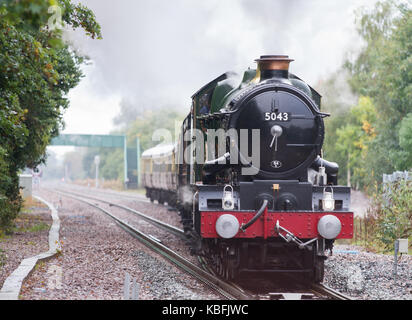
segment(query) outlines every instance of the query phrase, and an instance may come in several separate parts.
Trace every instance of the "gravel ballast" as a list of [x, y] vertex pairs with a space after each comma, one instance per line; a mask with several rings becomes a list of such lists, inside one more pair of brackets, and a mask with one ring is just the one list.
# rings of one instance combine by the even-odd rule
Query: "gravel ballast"
[[[394, 259], [393, 255], [385, 255], [368, 252], [360, 246], [335, 245], [334, 254], [327, 259], [325, 263], [325, 278], [324, 283], [337, 290], [354, 298], [364, 300], [412, 300], [412, 257], [407, 255], [402, 256], [398, 264], [398, 269], [396, 282], [393, 276], [393, 265]], [[164, 206], [121, 198], [113, 198], [113, 194], [109, 193], [110, 200], [130, 207], [143, 212], [167, 223], [180, 227], [180, 219], [176, 212], [170, 211]], [[140, 195], [136, 198], [141, 200]]]
[[137, 281], [139, 289], [138, 298], [142, 300], [171, 299], [198, 299], [202, 300], [221, 299], [221, 297], [146, 247], [115, 224], [114, 221], [98, 210], [78, 201], [60, 196], [54, 193], [43, 190], [38, 194], [59, 207], [59, 215], [61, 222], [60, 238], [62, 243], [62, 253], [58, 257], [39, 264], [23, 286], [20, 298], [28, 300], [49, 299], [83, 300], [88, 299], [98, 300], [103, 299], [123, 299], [124, 280], [127, 273]]
[[[203, 300], [223, 298], [147, 248], [120, 228], [109, 218], [98, 210], [75, 200], [60, 196], [53, 192], [43, 190], [38, 194], [58, 207], [61, 224], [60, 238], [62, 242], [62, 255], [39, 265], [23, 286], [22, 299], [122, 299], [125, 274], [129, 273], [138, 283], [140, 300], [158, 300], [175, 299], [180, 300], [199, 299]], [[403, 255], [398, 264], [396, 282], [393, 276], [394, 255], [385, 255], [368, 252], [360, 246], [344, 245], [335, 245], [334, 252], [325, 262], [325, 284], [351, 297], [362, 300], [412, 300], [412, 256]], [[125, 205], [180, 228], [180, 218], [176, 211], [170, 211], [167, 206], [149, 203], [139, 196], [135, 199], [126, 197], [118, 197], [110, 190], [105, 198], [103, 189], [93, 196], [93, 189], [82, 188], [78, 190], [72, 186], [73, 191], [104, 199]], [[137, 217], [121, 209], [104, 205], [106, 209], [137, 227], [161, 240], [166, 245], [171, 247], [196, 264], [195, 256], [190, 256], [190, 252], [184, 241], [155, 228], [146, 222], [140, 222]], [[43, 244], [47, 248], [47, 238]]]
[[42, 203], [35, 200], [31, 200], [32, 206], [21, 212], [17, 217], [15, 221], [15, 231], [10, 235], [3, 236], [0, 240], [0, 288], [2, 287], [5, 280], [20, 264], [25, 258], [29, 258], [46, 251], [48, 251], [49, 247], [48, 237], [50, 228], [52, 221], [50, 210]]
[[344, 245], [337, 245], [334, 249], [334, 253], [325, 262], [325, 276], [324, 283], [337, 290], [354, 298], [364, 300], [412, 300], [412, 257], [404, 254], [401, 259], [398, 258], [397, 274], [396, 281], [393, 274], [394, 266], [394, 256], [368, 252], [361, 247]]

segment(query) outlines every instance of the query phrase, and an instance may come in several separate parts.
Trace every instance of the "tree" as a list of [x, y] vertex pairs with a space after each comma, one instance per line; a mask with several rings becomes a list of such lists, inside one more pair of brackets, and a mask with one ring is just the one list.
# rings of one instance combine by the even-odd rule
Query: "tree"
[[339, 171], [338, 176], [340, 183], [344, 183], [347, 178], [346, 174], [347, 170], [347, 155], [337, 150], [337, 143], [338, 137], [336, 131], [344, 125], [349, 115], [351, 107], [356, 104], [358, 98], [352, 91], [348, 83], [349, 72], [343, 68], [339, 68], [336, 72], [332, 73], [326, 80], [321, 81], [316, 85], [316, 89], [322, 94], [322, 111], [332, 114], [331, 116], [324, 119], [325, 125], [325, 139], [323, 147], [323, 157], [327, 160], [337, 162], [339, 165]]
[[85, 173], [83, 169], [82, 157], [85, 152], [84, 148], [76, 148], [75, 151], [65, 153], [63, 163], [64, 177], [66, 174], [66, 169], [68, 174], [67, 178], [71, 180], [77, 180], [84, 179], [85, 177]]
[[2, 0], [0, 4], [0, 160], [0, 205], [6, 209], [1, 211], [1, 229], [10, 230], [12, 218], [17, 214], [21, 204], [18, 185], [18, 171], [27, 167], [33, 168], [45, 161], [45, 150], [51, 138], [58, 135], [59, 129], [63, 126], [62, 113], [70, 105], [66, 94], [81, 81], [82, 74], [79, 67], [83, 59], [69, 48], [62, 40], [62, 30], [58, 28], [50, 28], [48, 24], [50, 16], [48, 11], [51, 6], [57, 6], [62, 14], [62, 22], [73, 28], [82, 27], [91, 38], [101, 38], [100, 28], [90, 10], [80, 5], [73, 5], [70, 0]]
[[169, 108], [163, 108], [156, 110], [150, 110], [145, 112], [134, 121], [127, 129], [127, 139], [130, 144], [134, 144], [137, 136], [140, 141], [142, 151], [146, 150], [162, 142], [153, 140], [153, 134], [156, 129], [166, 129], [171, 135], [171, 139], [178, 139], [178, 137], [174, 137], [176, 126], [175, 128], [176, 123], [180, 127], [185, 116], [173, 109]]
[[357, 105], [351, 108], [349, 114], [346, 118], [345, 125], [340, 128], [338, 128], [336, 132], [337, 136], [336, 150], [341, 154], [341, 156], [346, 158], [347, 172], [347, 180], [349, 187], [351, 184], [351, 173], [353, 173], [352, 180], [359, 186], [364, 186], [366, 178], [368, 174], [365, 168], [365, 162], [368, 152], [368, 146], [376, 136], [375, 129], [372, 124], [376, 122], [376, 110], [370, 98], [361, 96]]
[[400, 152], [400, 156], [402, 157], [401, 162], [405, 163], [406, 165], [403, 169], [408, 170], [412, 169], [412, 113], [409, 113], [401, 122], [400, 126], [399, 135], [399, 144], [402, 149]]
[[[407, 156], [409, 147], [407, 143], [400, 144], [400, 137], [402, 122], [412, 111], [412, 9], [407, 3], [395, 4], [391, 1], [378, 2], [372, 11], [363, 10], [359, 12], [358, 20], [359, 24], [358, 30], [366, 45], [354, 61], [347, 61], [346, 67], [351, 73], [350, 85], [356, 93], [370, 97], [376, 109], [377, 116], [374, 125], [376, 136], [369, 144], [365, 164], [370, 178], [377, 180], [381, 179], [382, 173], [408, 169], [412, 166], [411, 159]], [[407, 129], [402, 129], [403, 134]]]

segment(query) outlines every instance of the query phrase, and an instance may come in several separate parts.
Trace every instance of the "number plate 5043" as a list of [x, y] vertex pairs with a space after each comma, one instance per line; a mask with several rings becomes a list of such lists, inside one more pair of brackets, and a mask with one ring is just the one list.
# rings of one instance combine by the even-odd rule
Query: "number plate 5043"
[[280, 113], [272, 112], [266, 112], [265, 115], [265, 121], [290, 121], [290, 113], [284, 112], [278, 112]]

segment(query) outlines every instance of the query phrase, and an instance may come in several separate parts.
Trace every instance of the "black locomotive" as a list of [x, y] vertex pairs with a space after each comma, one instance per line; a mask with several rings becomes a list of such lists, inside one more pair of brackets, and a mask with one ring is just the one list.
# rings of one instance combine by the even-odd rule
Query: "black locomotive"
[[[235, 278], [239, 273], [252, 272], [298, 272], [317, 282], [322, 281], [325, 250], [331, 249], [335, 238], [352, 238], [353, 228], [353, 213], [349, 211], [350, 188], [337, 185], [338, 164], [321, 159], [324, 136], [324, 117], [329, 115], [320, 111], [321, 95], [288, 70], [291, 60], [287, 56], [271, 55], [257, 58], [258, 68], [245, 71], [240, 84], [236, 80], [235, 73], [226, 73], [207, 84], [193, 95], [191, 111], [183, 123], [180, 136], [176, 145], [148, 150], [143, 156], [144, 162], [157, 162], [144, 172], [143, 177], [148, 197], [172, 203], [178, 208], [185, 231], [192, 237], [197, 253], [205, 255], [218, 272], [225, 278]], [[170, 182], [162, 184], [162, 174]], [[166, 159], [174, 159], [172, 164], [166, 163]], [[167, 150], [166, 154], [159, 154], [159, 150]]]

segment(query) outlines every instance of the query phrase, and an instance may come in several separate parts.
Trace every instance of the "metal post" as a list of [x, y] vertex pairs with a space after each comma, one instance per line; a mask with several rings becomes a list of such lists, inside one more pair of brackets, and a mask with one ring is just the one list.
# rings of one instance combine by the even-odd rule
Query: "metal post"
[[124, 181], [125, 187], [127, 190], [128, 178], [128, 173], [127, 156], [127, 144], [126, 135], [124, 135], [124, 168]]
[[139, 284], [135, 281], [137, 280], [133, 278], [132, 289], [132, 291], [131, 296], [132, 300], [138, 300], [139, 294]]
[[394, 253], [394, 269], [393, 274], [395, 282], [396, 281], [397, 271], [397, 258], [399, 247], [399, 240], [395, 240]]
[[69, 181], [69, 166], [67, 162], [65, 165], [65, 178], [64, 176], [65, 183], [68, 183]]
[[130, 274], [126, 272], [125, 274], [125, 278], [123, 290], [123, 299], [126, 300], [138, 300], [139, 298], [139, 289], [140, 287], [135, 278], [131, 278]]
[[137, 188], [139, 188], [141, 184], [141, 175], [140, 158], [140, 142], [139, 137], [136, 137], [137, 149]]
[[126, 272], [125, 276], [124, 287], [124, 293], [123, 291], [124, 300], [129, 300], [130, 298], [130, 277], [129, 273]]
[[99, 186], [99, 170], [100, 156], [98, 155], [96, 155], [94, 159], [95, 164], [96, 168], [95, 185], [96, 188], [100, 187]]

